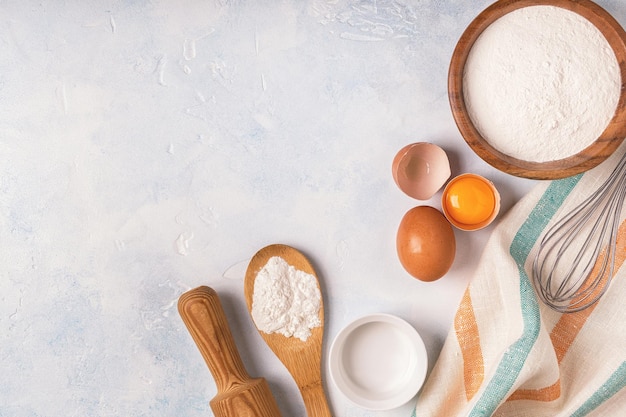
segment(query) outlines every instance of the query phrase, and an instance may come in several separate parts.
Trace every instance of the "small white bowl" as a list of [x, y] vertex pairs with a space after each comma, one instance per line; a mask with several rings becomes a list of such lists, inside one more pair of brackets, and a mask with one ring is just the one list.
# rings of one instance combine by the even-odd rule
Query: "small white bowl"
[[421, 388], [426, 377], [428, 362], [426, 349], [423, 341], [417, 331], [405, 321], [395, 316], [387, 314], [374, 314], [357, 319], [339, 332], [331, 346], [329, 357], [329, 367], [331, 379], [340, 391], [357, 406], [371, 410], [387, 410], [399, 407], [411, 400]]

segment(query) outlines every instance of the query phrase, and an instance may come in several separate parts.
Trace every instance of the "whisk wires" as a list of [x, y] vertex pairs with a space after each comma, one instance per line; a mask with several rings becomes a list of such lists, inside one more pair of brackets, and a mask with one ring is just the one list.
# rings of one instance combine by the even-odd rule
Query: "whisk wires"
[[608, 289], [614, 273], [617, 242], [621, 213], [626, 197], [626, 153], [611, 174], [600, 187], [576, 207], [566, 214], [547, 230], [540, 242], [532, 267], [532, 276], [538, 295], [542, 301], [554, 310], [565, 313], [577, 312], [587, 308], [596, 303]]

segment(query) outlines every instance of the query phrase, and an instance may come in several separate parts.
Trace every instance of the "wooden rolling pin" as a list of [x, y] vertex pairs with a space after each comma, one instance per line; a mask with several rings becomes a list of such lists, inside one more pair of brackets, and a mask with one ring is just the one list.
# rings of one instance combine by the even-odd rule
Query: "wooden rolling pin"
[[222, 305], [216, 292], [208, 287], [202, 286], [184, 293], [179, 299], [178, 304], [179, 313], [209, 368], [215, 380], [217, 388], [217, 394], [210, 402], [210, 407], [216, 417], [280, 417], [281, 414], [267, 382], [264, 378], [251, 378], [245, 369], [228, 324]]

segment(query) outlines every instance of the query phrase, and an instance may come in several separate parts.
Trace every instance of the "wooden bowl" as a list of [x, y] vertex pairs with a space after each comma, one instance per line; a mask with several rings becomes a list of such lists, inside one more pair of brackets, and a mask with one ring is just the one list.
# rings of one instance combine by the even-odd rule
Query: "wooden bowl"
[[[588, 170], [598, 165], [616, 150], [626, 135], [626, 32], [614, 18], [600, 6], [589, 0], [499, 0], [484, 10], [473, 20], [459, 39], [451, 60], [448, 77], [448, 93], [454, 119], [464, 139], [476, 154], [491, 165], [500, 170], [516, 176], [534, 179], [555, 179], [568, 177]], [[508, 13], [520, 8], [538, 5], [556, 6], [575, 12], [593, 23], [605, 37], [613, 50], [618, 62], [621, 76], [621, 91], [616, 110], [613, 117], [601, 135], [590, 145], [578, 153], [559, 160], [544, 162], [525, 161], [500, 152], [483, 138], [472, 122], [465, 103], [463, 81], [465, 64], [474, 43], [483, 31], [496, 20]]]

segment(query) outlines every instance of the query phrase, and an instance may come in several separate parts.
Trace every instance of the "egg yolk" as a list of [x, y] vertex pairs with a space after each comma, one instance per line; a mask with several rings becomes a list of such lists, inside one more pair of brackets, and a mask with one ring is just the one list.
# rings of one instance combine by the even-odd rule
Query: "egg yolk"
[[461, 224], [478, 224], [489, 219], [494, 210], [496, 202], [494, 193], [490, 185], [478, 178], [470, 177], [463, 177], [450, 184], [445, 199], [445, 203], [448, 214]]

